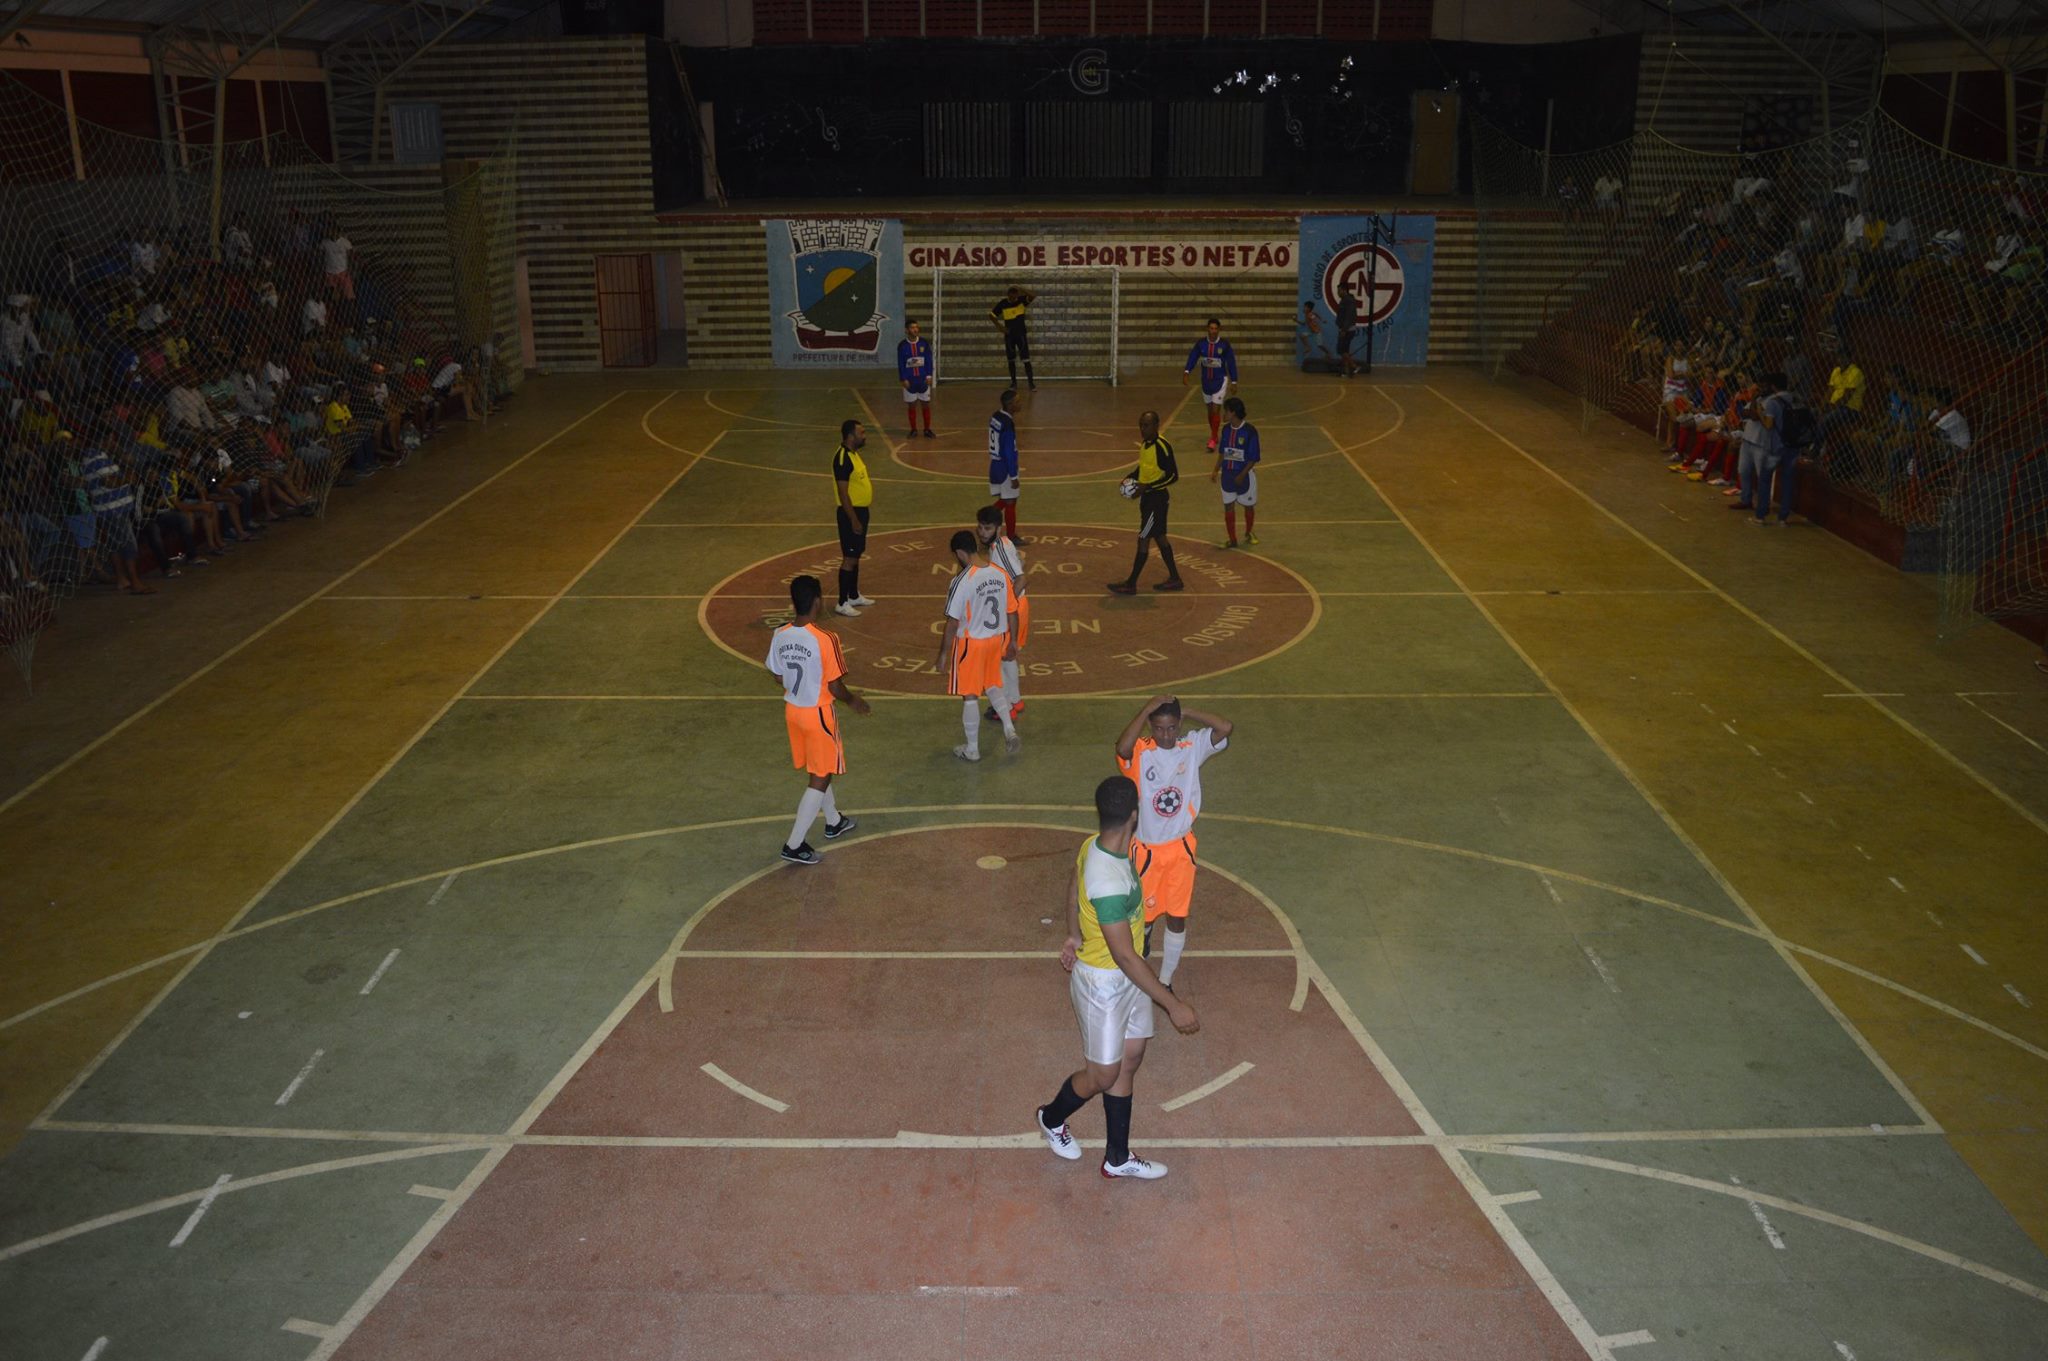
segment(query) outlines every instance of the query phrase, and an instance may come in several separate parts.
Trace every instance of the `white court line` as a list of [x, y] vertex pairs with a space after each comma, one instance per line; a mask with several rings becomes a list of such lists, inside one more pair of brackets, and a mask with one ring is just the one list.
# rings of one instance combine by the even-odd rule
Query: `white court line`
[[1845, 1343], [1839, 1340], [1834, 1340], [1833, 1344], [1842, 1361], [1857, 1361], [1856, 1353]]
[[1613, 974], [1601, 956], [1590, 946], [1582, 946], [1582, 951], [1596, 973], [1609, 991], [1618, 994], [1620, 990]]
[[2033, 1003], [2016, 987], [2010, 983], [2003, 984], [2004, 990], [2008, 992], [2018, 1004], [2024, 1008], [2031, 1009]]
[[1895, 889], [1901, 893], [1907, 892], [1906, 886], [1895, 876], [1888, 876], [1888, 880]]
[[434, 907], [448, 890], [460, 873], [459, 869], [448, 874], [427, 902], [427, 907]]
[[2036, 750], [2048, 753], [2048, 748], [2010, 723], [1975, 702], [1970, 693], [1958, 692], [1956, 697], [1994, 723], [2005, 729]]
[[[1058, 958], [1058, 950], [1049, 946], [1038, 950], [995, 951], [829, 950], [754, 950], [686, 949], [676, 952], [675, 959], [812, 960], [1013, 960], [1046, 961]], [[1293, 958], [1297, 952], [1290, 949], [1190, 949], [1184, 952], [1186, 958]]]
[[789, 1104], [769, 1096], [731, 1076], [714, 1063], [706, 1062], [699, 1067], [701, 1071], [736, 1093], [779, 1114], [789, 1110]]
[[385, 957], [359, 991], [359, 995], [367, 996], [402, 951], [398, 948], [394, 948]]
[[1656, 1339], [1650, 1331], [1638, 1329], [1627, 1333], [1606, 1335], [1599, 1338], [1600, 1345], [1604, 1348], [1610, 1350], [1654, 1343]]
[[201, 1199], [167, 1245], [171, 1248], [181, 1247], [189, 1238], [224, 1187], [234, 1179], [232, 1173], [222, 1173]]
[[281, 1330], [322, 1340], [331, 1339], [334, 1331], [332, 1325], [325, 1325], [299, 1318], [289, 1318], [281, 1326]]
[[96, 1361], [108, 1347], [110, 1338], [102, 1336], [94, 1341], [84, 1355], [81, 1361]]
[[1007, 1298], [1021, 1294], [1019, 1287], [1010, 1286], [922, 1285], [916, 1288], [916, 1293], [923, 1297]]
[[1547, 875], [1538, 875], [1539, 880], [1555, 904], [1562, 907], [1564, 900], [1553, 883]]
[[[1787, 1246], [1782, 1237], [1772, 1224], [1762, 1208], [1756, 1201], [1745, 1198], [1745, 1203], [1773, 1249], [1781, 1251], [1787, 1250]], [[1730, 1183], [1738, 1187], [1742, 1185], [1740, 1178], [1732, 1174], [1729, 1178]]]
[[618, 392], [506, 464], [483, 481], [443, 505], [418, 524], [334, 578], [330, 582], [185, 677], [1, 802], [0, 815], [6, 812], [188, 688], [298, 614], [302, 610], [381, 559], [555, 442], [606, 409], [623, 394]]
[[430, 1186], [422, 1184], [413, 1184], [408, 1189], [408, 1194], [418, 1197], [445, 1201], [451, 1199], [455, 1193], [452, 1189]]
[[1959, 947], [1970, 959], [1980, 966], [1988, 967], [1988, 961], [1974, 948], [1968, 944], [1963, 944]]
[[1526, 1190], [1493, 1196], [1493, 1203], [1500, 1206], [1504, 1206], [1541, 1201], [1542, 1193], [1536, 1190]]
[[276, 1100], [274, 1104], [281, 1107], [287, 1104], [310, 1075], [317, 1064], [324, 1054], [324, 1049], [315, 1049], [309, 1059]]
[[1160, 1110], [1171, 1112], [1182, 1108], [1216, 1093], [1252, 1071], [1255, 1065], [1249, 1061], [1243, 1061], [1211, 1080], [1174, 1098], [1160, 1103]]

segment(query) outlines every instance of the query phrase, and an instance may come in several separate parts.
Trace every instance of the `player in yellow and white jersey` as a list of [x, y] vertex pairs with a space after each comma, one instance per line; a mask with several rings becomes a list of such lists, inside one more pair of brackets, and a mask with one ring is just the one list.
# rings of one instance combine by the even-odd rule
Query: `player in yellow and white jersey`
[[[1031, 610], [1024, 564], [1018, 541], [1005, 531], [1003, 512], [994, 504], [981, 506], [977, 512], [976, 534], [986, 549], [990, 561], [1011, 577], [1016, 596], [1017, 634], [1016, 641], [1019, 654], [1028, 641]], [[1019, 658], [1013, 657], [1002, 662], [1002, 677], [1008, 700], [1008, 712], [1013, 720], [1021, 716], [1023, 706], [1019, 685]], [[998, 715], [992, 706], [984, 715], [985, 720], [995, 721]]]
[[1069, 1076], [1051, 1102], [1036, 1111], [1039, 1131], [1057, 1157], [1075, 1161], [1081, 1155], [1067, 1127], [1068, 1118], [1099, 1092], [1103, 1095], [1107, 1140], [1101, 1172], [1105, 1178], [1157, 1179], [1167, 1173], [1165, 1165], [1132, 1156], [1129, 1146], [1134, 1080], [1154, 1028], [1151, 1005], [1158, 1002], [1181, 1033], [1194, 1034], [1200, 1026], [1195, 1011], [1157, 980], [1142, 953], [1142, 891], [1130, 858], [1131, 840], [1138, 824], [1137, 787], [1124, 776], [1111, 776], [1094, 791], [1099, 833], [1083, 842], [1067, 896], [1068, 935], [1060, 959], [1070, 974], [1070, 997], [1081, 1029], [1084, 1067]]
[[782, 859], [801, 864], [817, 864], [822, 857], [805, 840], [812, 823], [822, 810], [826, 819], [825, 838], [834, 840], [857, 827], [857, 819], [840, 813], [830, 787], [833, 776], [845, 772], [844, 748], [834, 710], [835, 696], [864, 716], [871, 710], [867, 702], [846, 686], [843, 655], [837, 637], [817, 625], [823, 599], [821, 583], [814, 576], [798, 575], [789, 586], [794, 619], [774, 632], [765, 665], [784, 687], [786, 725], [794, 766], [809, 776], [791, 834], [779, 850]]
[[964, 698], [963, 725], [967, 740], [953, 749], [956, 756], [969, 761], [979, 761], [979, 696], [984, 696], [1003, 726], [1007, 752], [1014, 754], [1022, 748], [1004, 687], [1003, 663], [1015, 660], [1017, 649], [1017, 599], [1015, 585], [1008, 573], [991, 563], [986, 549], [973, 531], [961, 530], [953, 534], [948, 550], [961, 568], [948, 589], [945, 624], [937, 659], [948, 677], [949, 693]]
[[[1173, 696], [1159, 696], [1150, 702], [1131, 720], [1115, 745], [1117, 769], [1136, 783], [1139, 791], [1139, 824], [1133, 856], [1145, 888], [1145, 918], [1147, 926], [1162, 916], [1166, 918], [1160, 979], [1170, 987], [1184, 949], [1196, 864], [1193, 825], [1201, 804], [1200, 770], [1208, 758], [1226, 749], [1234, 727], [1228, 719], [1182, 707]], [[1181, 725], [1184, 717], [1204, 726], [1183, 737]]]

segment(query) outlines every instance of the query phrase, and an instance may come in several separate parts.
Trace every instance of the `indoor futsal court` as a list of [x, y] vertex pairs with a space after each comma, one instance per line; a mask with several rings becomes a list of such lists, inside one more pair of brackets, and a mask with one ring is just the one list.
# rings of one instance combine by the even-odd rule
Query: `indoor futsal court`
[[[2048, 31], [2026, 6], [1951, 16], [1778, 5], [1180, 4], [497, 3], [459, 6], [43, 4], [1, 12], [0, 140], [48, 152], [0, 190], [5, 382], [0, 811], [0, 1357], [30, 1361], [1189, 1357], [1456, 1361], [2041, 1361], [2048, 1347], [2048, 717], [2048, 525], [2035, 475], [2043, 340], [2024, 222], [1994, 284], [1884, 249], [1995, 181], [1985, 214], [2047, 204], [2033, 122]], [[1126, 1106], [1127, 1152], [1168, 1175], [1117, 1174], [1105, 1095], [1068, 1117], [1079, 1158], [1058, 1157], [1041, 1111], [1079, 1061], [1067, 915], [1106, 942], [1122, 909], [1077, 868], [1126, 727], [1161, 696], [1228, 738], [1202, 767], [1188, 929]], [[960, 533], [993, 498], [991, 416], [1013, 386], [1020, 575], [1030, 606], [1010, 751], [991, 707], [968, 761], [948, 623]], [[814, 823], [770, 651], [809, 576], [851, 692], [823, 705], [843, 764]], [[1204, 391], [1238, 398], [1257, 433], [1256, 497], [1225, 512], [1214, 470], [1245, 442]], [[860, 96], [760, 94], [761, 82], [865, 63]], [[925, 427], [897, 346], [914, 318], [936, 358]], [[1141, 526], [1169, 497], [1173, 591], [1156, 548], [1121, 595]], [[103, 370], [91, 336], [120, 310], [136, 367]], [[838, 506], [871, 491], [855, 587]], [[1698, 72], [1755, 60], [1728, 100]], [[90, 265], [93, 221], [118, 223], [106, 270]], [[587, 95], [573, 138], [548, 119]]]

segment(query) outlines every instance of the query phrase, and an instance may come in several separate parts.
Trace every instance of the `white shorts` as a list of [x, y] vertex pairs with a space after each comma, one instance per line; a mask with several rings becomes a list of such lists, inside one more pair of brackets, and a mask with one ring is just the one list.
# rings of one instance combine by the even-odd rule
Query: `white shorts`
[[1228, 393], [1228, 382], [1213, 393], [1203, 389], [1202, 394], [1203, 401], [1209, 405], [1219, 405], [1226, 400]]
[[931, 390], [929, 386], [922, 391], [903, 390], [903, 399], [906, 404], [929, 403], [932, 399]]
[[1255, 469], [1248, 472], [1246, 489], [1241, 492], [1233, 492], [1227, 489], [1221, 491], [1223, 505], [1243, 505], [1249, 507], [1255, 507], [1257, 499], [1257, 475]]
[[1107, 1065], [1121, 1062], [1126, 1040], [1151, 1038], [1154, 1032], [1153, 1003], [1120, 969], [1103, 969], [1077, 961], [1070, 975], [1070, 995], [1082, 1033], [1084, 1056], [1089, 1063]]
[[1014, 484], [1006, 481], [1001, 483], [990, 482], [989, 487], [989, 494], [991, 499], [1016, 501], [1020, 496], [1020, 489]]

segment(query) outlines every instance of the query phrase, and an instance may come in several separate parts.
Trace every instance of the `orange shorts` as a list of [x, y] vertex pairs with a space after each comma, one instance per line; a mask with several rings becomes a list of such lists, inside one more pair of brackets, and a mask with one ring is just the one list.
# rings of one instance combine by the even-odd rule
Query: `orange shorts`
[[1189, 913], [1196, 868], [1196, 837], [1191, 833], [1174, 841], [1155, 846], [1133, 841], [1132, 858], [1139, 870], [1144, 900], [1144, 917], [1148, 924], [1163, 915], [1185, 920]]
[[1019, 597], [1017, 610], [1018, 628], [1017, 644], [1020, 650], [1027, 641], [1030, 621], [1030, 607], [1028, 595]]
[[815, 776], [826, 776], [846, 773], [843, 746], [831, 705], [807, 707], [785, 704], [785, 715], [793, 765]]
[[1007, 646], [1007, 634], [986, 638], [955, 638], [953, 646], [953, 655], [949, 669], [949, 694], [965, 697], [977, 696], [1002, 685], [1002, 655]]

